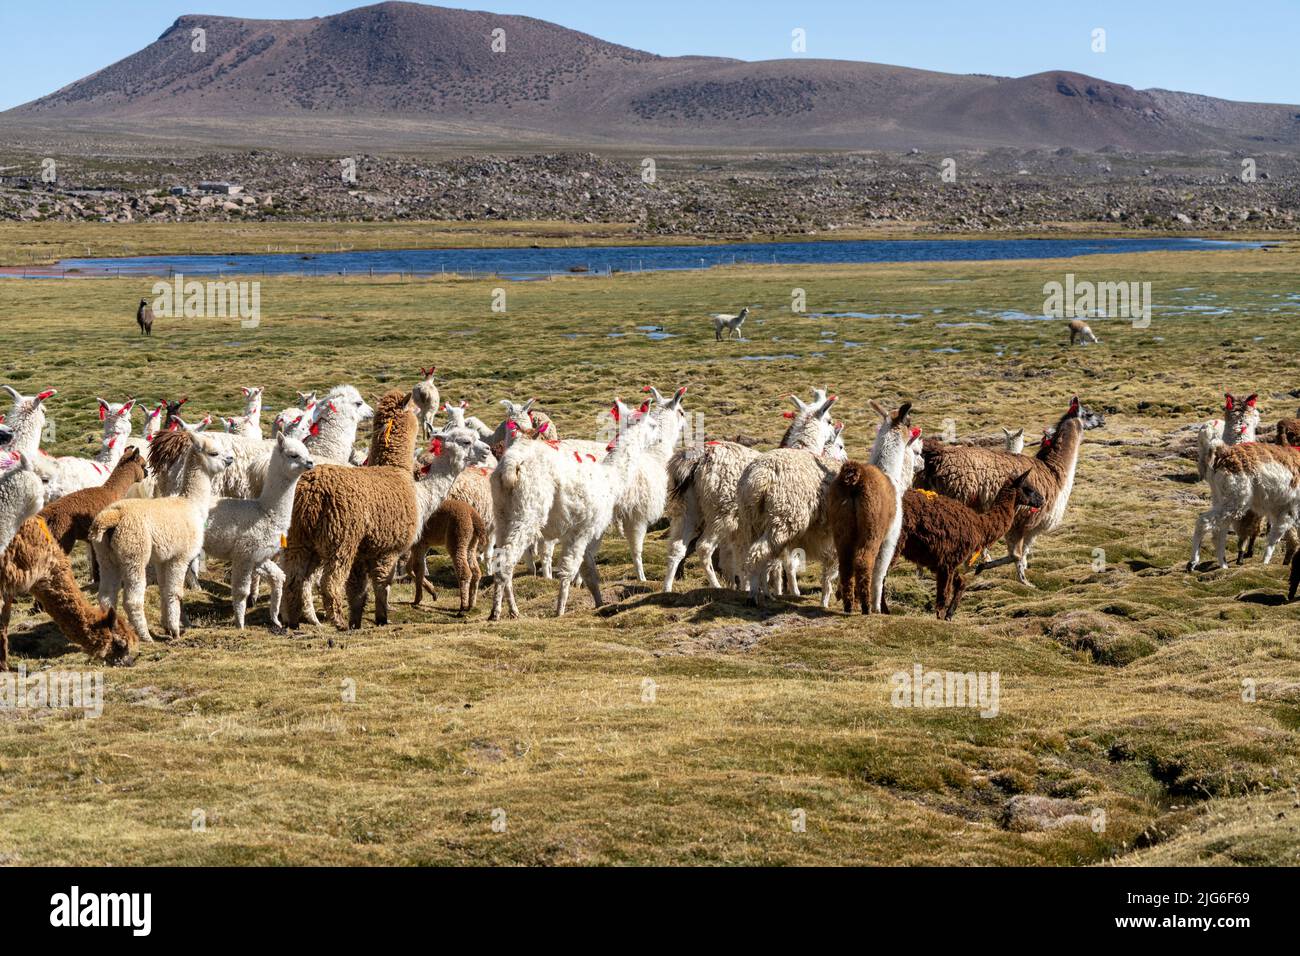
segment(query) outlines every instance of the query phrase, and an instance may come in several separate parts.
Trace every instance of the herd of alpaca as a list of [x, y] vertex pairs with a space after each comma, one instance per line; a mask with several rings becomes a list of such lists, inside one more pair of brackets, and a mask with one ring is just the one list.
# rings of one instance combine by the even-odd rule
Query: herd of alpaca
[[[263, 580], [269, 584], [268, 621], [273, 628], [316, 624], [315, 593], [328, 622], [341, 629], [360, 628], [373, 591], [375, 625], [388, 624], [390, 591], [400, 570], [411, 574], [417, 607], [425, 596], [429, 548], [445, 549], [459, 590], [459, 613], [474, 611], [484, 566], [493, 590], [489, 620], [520, 615], [513, 580], [522, 561], [557, 581], [556, 616], [567, 613], [573, 583], [582, 580], [598, 608], [603, 601], [597, 555], [608, 530], [627, 540], [636, 579], [647, 580], [643, 551], [647, 531], [662, 519], [668, 526], [663, 592], [670, 593], [693, 552], [711, 588], [741, 589], [759, 606], [782, 594], [797, 596], [803, 566], [820, 563], [822, 608], [838, 598], [846, 612], [889, 613], [886, 574], [900, 557], [935, 575], [935, 616], [952, 619], [967, 585], [964, 575], [1014, 563], [1016, 579], [1025, 586], [1031, 549], [1064, 522], [1087, 429], [1102, 427], [1105, 419], [1074, 398], [1031, 455], [1024, 451], [1024, 429], [1005, 429], [997, 447], [922, 439], [911, 404], [869, 404], [880, 421], [865, 459], [849, 457], [834, 395], [817, 388], [809, 402], [794, 396], [779, 446], [764, 451], [733, 440], [686, 441], [686, 387], [667, 396], [649, 385], [639, 407], [613, 400], [614, 440], [562, 439], [557, 424], [531, 401], [503, 400], [504, 418], [493, 427], [469, 413], [468, 402], [444, 403], [429, 367], [411, 388], [390, 390], [371, 406], [352, 385], [305, 393], [263, 426], [262, 387], [241, 387], [242, 409], [220, 432], [181, 419], [184, 398], [147, 409], [143, 436], [131, 436], [136, 401], [97, 401], [102, 437], [95, 457], [49, 456], [40, 450], [52, 388], [29, 396], [5, 385], [13, 401], [0, 436], [0, 668], [7, 666], [9, 617], [16, 598], [30, 594], [70, 640], [95, 658], [124, 664], [155, 631], [176, 638], [188, 624], [181, 598], [208, 558], [228, 565], [231, 615], [241, 630]], [[1196, 568], [1205, 531], [1214, 535], [1218, 565], [1226, 566], [1226, 535], [1238, 535], [1240, 563], [1266, 527], [1265, 564], [1285, 539], [1291, 564], [1290, 597], [1300, 588], [1300, 554], [1294, 547], [1300, 504], [1300, 419], [1281, 419], [1271, 441], [1258, 441], [1258, 398], [1228, 395], [1222, 416], [1197, 429], [1197, 472], [1210, 485], [1211, 507], [1197, 518], [1190, 568]], [[77, 585], [70, 556], [80, 540], [89, 546], [94, 602]], [[144, 601], [151, 582], [159, 589], [160, 626], [151, 630]], [[368, 449], [355, 447], [368, 423]], [[999, 541], [1007, 554], [988, 557]]]

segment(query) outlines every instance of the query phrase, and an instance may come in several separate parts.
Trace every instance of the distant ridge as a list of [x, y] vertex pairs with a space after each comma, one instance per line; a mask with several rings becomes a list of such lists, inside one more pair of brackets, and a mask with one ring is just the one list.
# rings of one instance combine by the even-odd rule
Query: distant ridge
[[[709, 57], [659, 57], [539, 20], [390, 1], [308, 20], [256, 20], [186, 14], [140, 52], [41, 98], [0, 115], [0, 126], [36, 126], [160, 136], [173, 127], [198, 140], [257, 134], [327, 140], [344, 128], [382, 142], [454, 142], [815, 148], [1112, 147], [1136, 151], [1295, 150], [1300, 146], [1300, 107], [1242, 103], [1164, 90], [1141, 90], [1076, 73], [1053, 71], [1018, 78], [949, 74], [861, 62], [803, 59], [749, 62]], [[193, 50], [195, 30], [203, 30], [204, 50]]]

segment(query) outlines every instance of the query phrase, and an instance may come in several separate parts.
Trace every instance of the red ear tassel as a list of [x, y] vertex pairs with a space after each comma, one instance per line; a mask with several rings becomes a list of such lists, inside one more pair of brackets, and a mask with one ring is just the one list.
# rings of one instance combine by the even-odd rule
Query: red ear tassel
[[309, 430], [310, 435], [315, 436], [319, 435], [320, 427], [319, 422], [313, 422], [310, 427]]
[[1253, 394], [1247, 399], [1246, 403], [1247, 407], [1255, 407], [1257, 399], [1257, 394]]
[[913, 427], [911, 430], [911, 439], [914, 440], [920, 436], [923, 430], [919, 427]]
[[645, 414], [649, 409], [650, 403], [647, 399], [647, 401], [643, 402], [639, 409], [640, 414]]
[[1233, 409], [1234, 405], [1233, 396], [1229, 393], [1225, 393], [1225, 410], [1230, 411]]
[[431, 441], [430, 450], [435, 457], [440, 457], [443, 451], [443, 441], [440, 437], [436, 437]]
[[57, 390], [53, 389], [48, 389], [50, 390], [43, 391], [36, 396], [36, 401], [43, 401], [57, 394]]
[[613, 418], [616, 422], [620, 421], [620, 410], [617, 401], [611, 408], [611, 413]]
[[538, 431], [538, 435], [545, 435], [551, 423], [549, 422], [544, 422]]
[[98, 410], [98, 417], [101, 422], [105, 420], [106, 416], [106, 405], [100, 404]]
[[795, 416], [795, 413], [791, 411], [786, 411], [782, 413], [783, 418], [792, 420]]

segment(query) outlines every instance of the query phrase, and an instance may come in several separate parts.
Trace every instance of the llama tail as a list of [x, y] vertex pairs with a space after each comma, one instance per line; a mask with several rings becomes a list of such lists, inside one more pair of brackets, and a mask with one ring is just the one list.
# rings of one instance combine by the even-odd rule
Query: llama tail
[[98, 542], [105, 543], [110, 540], [113, 532], [121, 521], [122, 515], [121, 509], [113, 506], [109, 506], [97, 515], [88, 534], [88, 540], [93, 543]]
[[678, 452], [673, 455], [668, 464], [667, 468], [670, 485], [668, 496], [670, 502], [679, 502], [688, 494], [694, 483], [697, 472], [705, 456], [701, 454], [693, 456], [688, 456]]
[[864, 494], [867, 473], [865, 464], [855, 461], [846, 461], [842, 467], [835, 481], [839, 489], [847, 498], [859, 499]]

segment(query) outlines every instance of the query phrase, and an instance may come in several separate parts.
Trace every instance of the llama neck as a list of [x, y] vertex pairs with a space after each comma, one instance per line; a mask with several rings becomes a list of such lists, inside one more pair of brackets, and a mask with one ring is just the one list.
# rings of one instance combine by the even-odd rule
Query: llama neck
[[1017, 493], [1015, 488], [1007, 484], [998, 494], [987, 512], [975, 516], [982, 530], [982, 544], [987, 544], [1002, 538], [1014, 523], [1016, 506], [1015, 502]]
[[200, 506], [205, 510], [210, 507], [212, 500], [212, 479], [197, 462], [196, 453], [192, 451], [187, 459], [181, 482], [180, 496]]
[[416, 483], [417, 503], [420, 514], [420, 527], [422, 528], [429, 518], [443, 503], [463, 468], [439, 457], [434, 461], [429, 473]]
[[304, 442], [316, 459], [345, 464], [349, 461], [356, 437], [357, 422], [349, 417], [335, 413], [328, 413], [319, 422], [317, 433], [306, 438]]
[[269, 470], [259, 500], [259, 504], [264, 513], [284, 518], [286, 524], [291, 513], [294, 493], [301, 472], [287, 468], [277, 454], [273, 460], [273, 467]]
[[35, 414], [23, 414], [11, 417], [10, 425], [13, 435], [10, 447], [12, 451], [21, 452], [30, 458], [34, 457], [39, 450], [43, 425], [43, 417]]
[[115, 467], [102, 487], [109, 493], [117, 497], [121, 498], [131, 486], [137, 482], [136, 469], [129, 467]]
[[1080, 449], [1083, 429], [1078, 419], [1068, 419], [1058, 427], [1053, 445], [1042, 461], [1060, 478], [1072, 472]]
[[375, 429], [369, 448], [368, 464], [374, 466], [390, 466], [410, 469], [414, 460], [414, 435], [412, 429], [406, 427], [406, 423], [390, 422]]
[[54, 562], [49, 574], [40, 578], [32, 587], [30, 593], [39, 600], [41, 607], [51, 618], [63, 634], [84, 647], [90, 646], [91, 631], [105, 623], [106, 612], [88, 602], [83, 595], [81, 589], [72, 572], [70, 562], [65, 558]]
[[820, 454], [826, 443], [826, 435], [821, 426], [820, 420], [810, 415], [794, 423], [787, 431], [784, 447], [810, 451]]
[[125, 450], [125, 440], [119, 437], [111, 447], [102, 447], [94, 458], [95, 462], [111, 471], [115, 469]]

